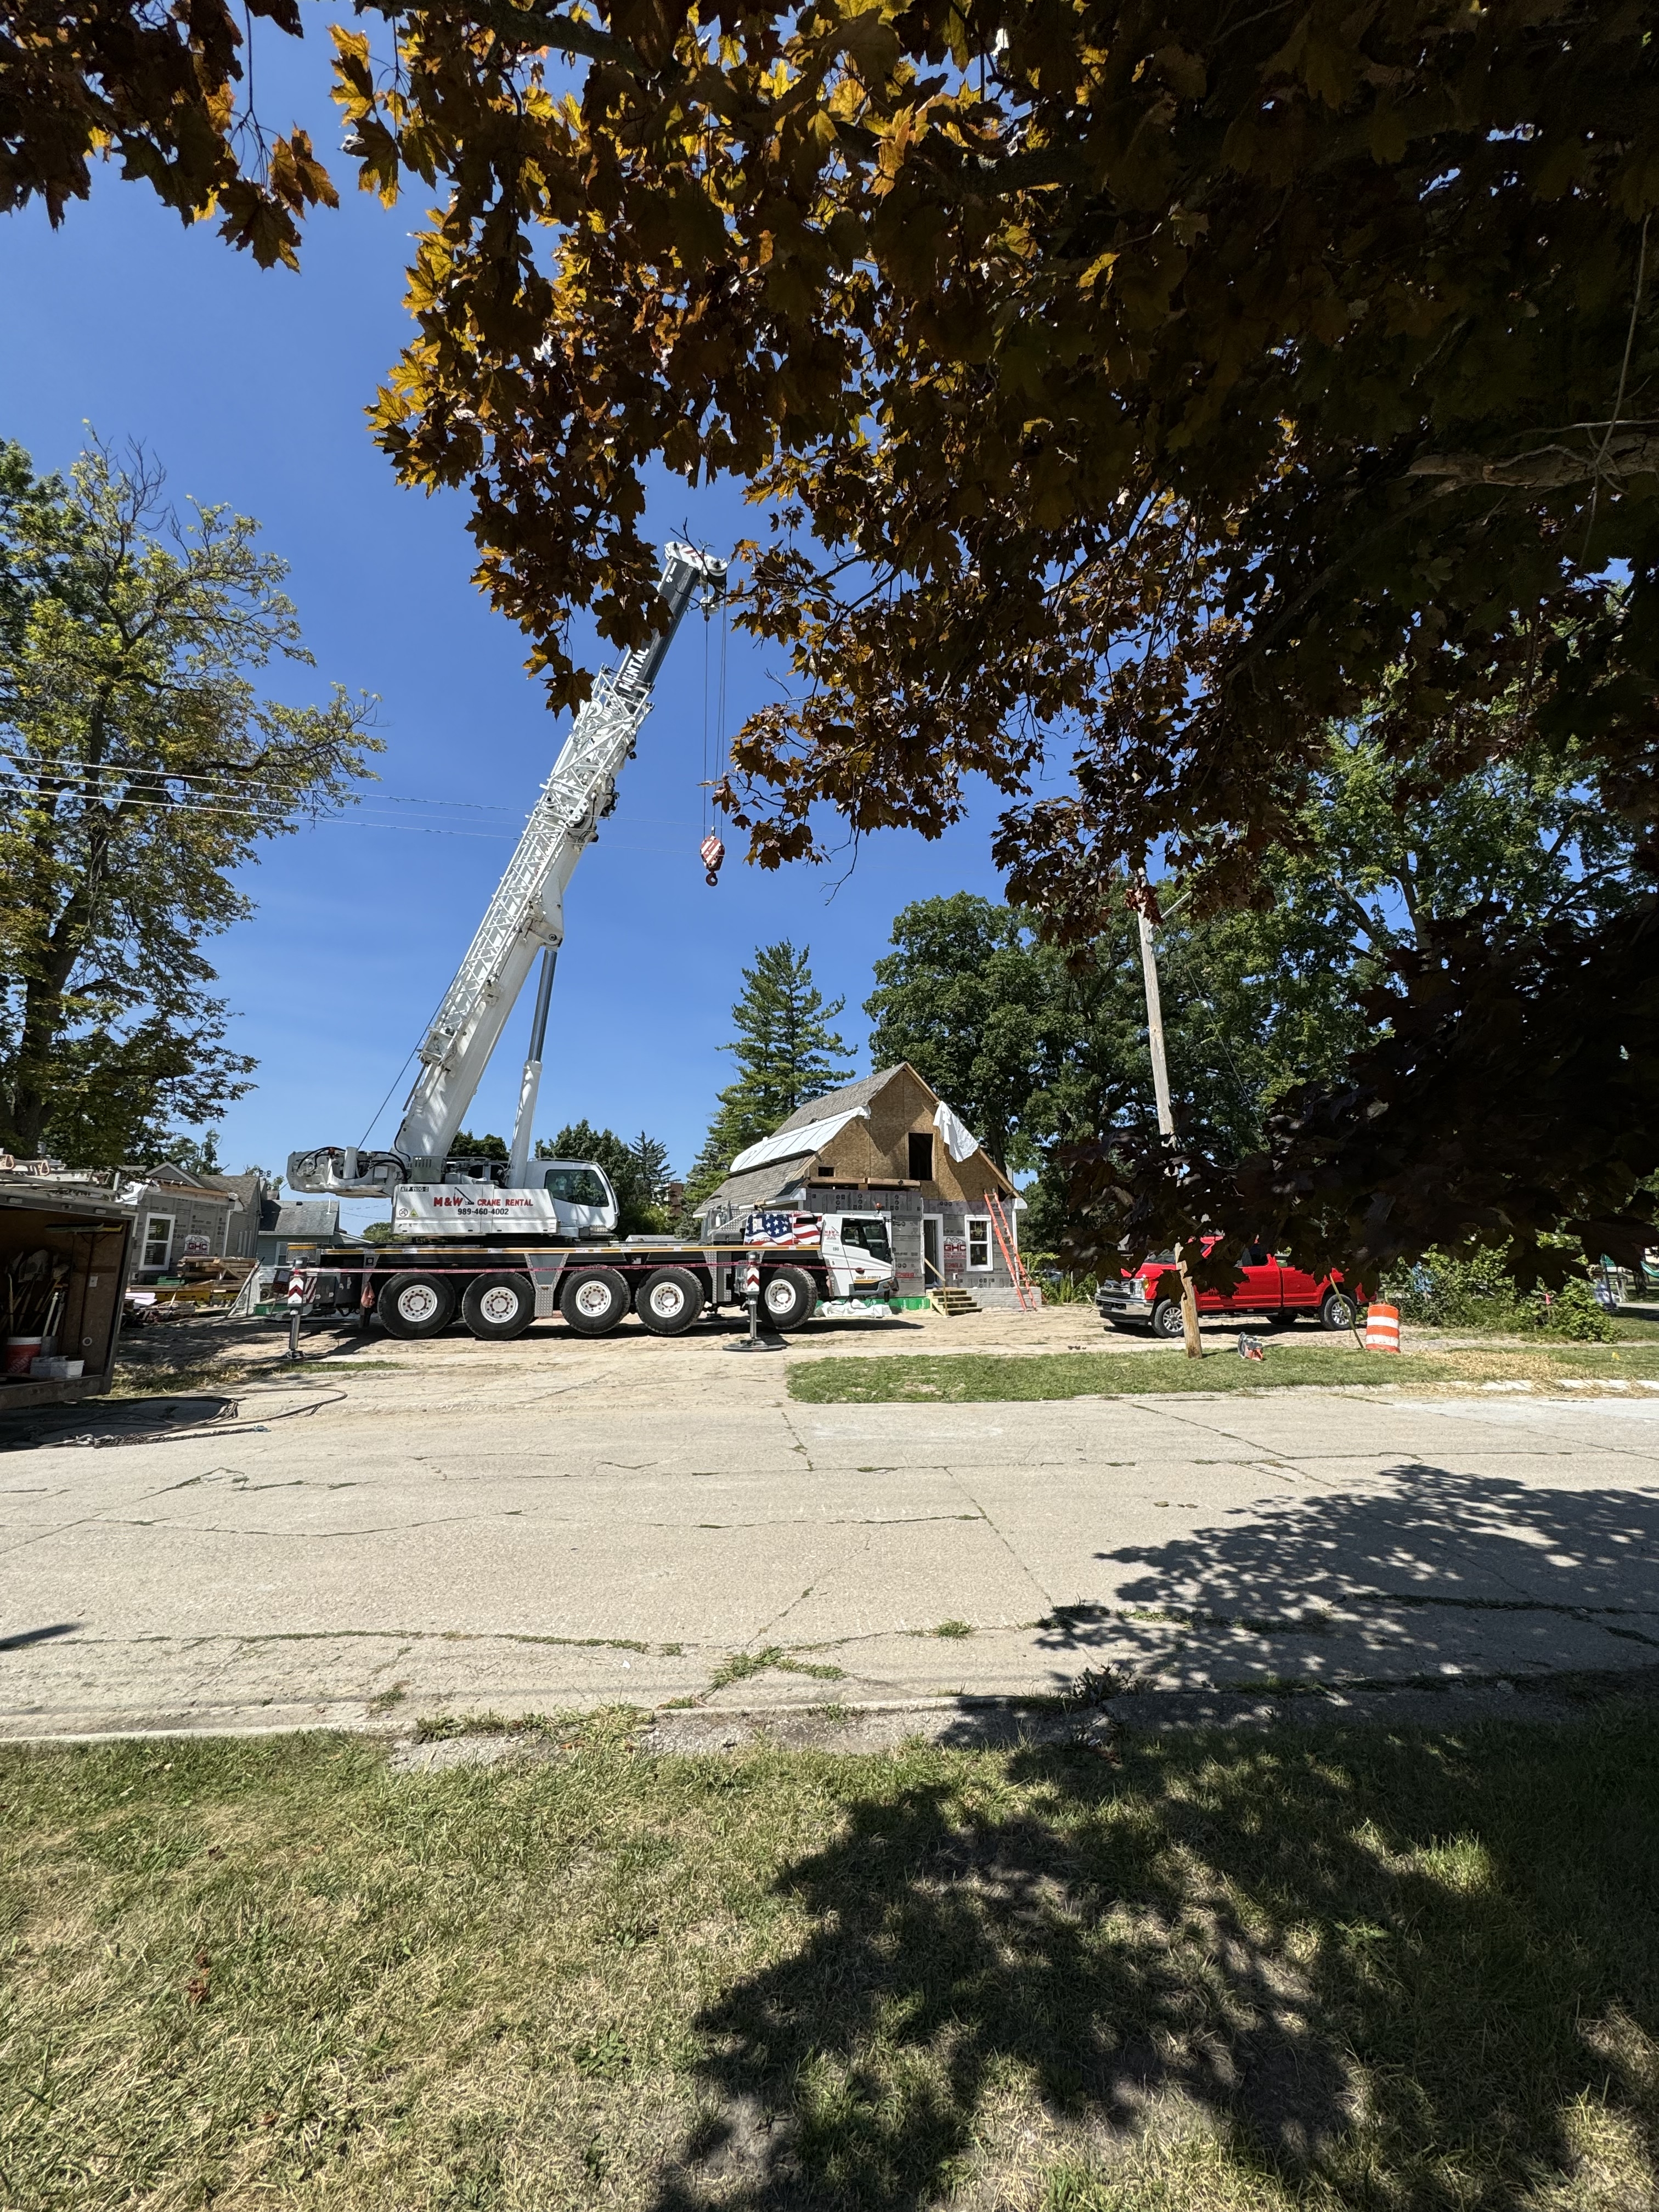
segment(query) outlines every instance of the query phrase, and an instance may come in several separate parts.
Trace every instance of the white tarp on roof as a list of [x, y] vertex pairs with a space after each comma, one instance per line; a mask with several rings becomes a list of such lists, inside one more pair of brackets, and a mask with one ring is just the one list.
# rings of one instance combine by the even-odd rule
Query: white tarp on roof
[[775, 1162], [780, 1162], [820, 1151], [854, 1120], [869, 1120], [869, 1108], [861, 1105], [836, 1115], [791, 1129], [782, 1130], [744, 1149], [732, 1162], [727, 1175], [733, 1175]]
[[937, 1107], [933, 1120], [952, 1159], [959, 1163], [979, 1148], [978, 1141], [949, 1105], [941, 1101]]

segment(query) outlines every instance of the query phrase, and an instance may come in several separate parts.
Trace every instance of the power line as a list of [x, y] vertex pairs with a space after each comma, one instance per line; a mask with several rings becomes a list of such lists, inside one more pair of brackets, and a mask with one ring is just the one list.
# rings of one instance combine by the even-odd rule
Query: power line
[[[248, 789], [247, 779], [228, 770], [187, 771], [160, 766], [110, 763], [96, 770], [112, 782], [154, 781], [158, 783], [182, 783], [205, 787], [202, 795], [235, 795]], [[512, 815], [519, 810], [505, 805], [400, 794], [376, 789], [373, 796], [381, 803]], [[45, 763], [32, 770], [24, 769], [14, 758], [10, 767], [0, 767], [0, 778], [8, 775], [27, 782], [56, 773]], [[65, 779], [65, 788], [73, 787], [82, 772], [71, 772]]]

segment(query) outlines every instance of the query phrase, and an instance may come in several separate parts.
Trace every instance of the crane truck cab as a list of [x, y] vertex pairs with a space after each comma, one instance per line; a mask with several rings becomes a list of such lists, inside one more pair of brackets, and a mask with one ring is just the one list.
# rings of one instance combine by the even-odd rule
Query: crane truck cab
[[620, 1213], [615, 1190], [597, 1163], [559, 1160], [532, 1162], [523, 1185], [508, 1187], [504, 1182], [505, 1163], [468, 1160], [448, 1162], [438, 1184], [401, 1183], [393, 1190], [392, 1224], [394, 1239], [406, 1237], [466, 1238], [498, 1236], [503, 1230], [556, 1242], [583, 1243], [615, 1237]]

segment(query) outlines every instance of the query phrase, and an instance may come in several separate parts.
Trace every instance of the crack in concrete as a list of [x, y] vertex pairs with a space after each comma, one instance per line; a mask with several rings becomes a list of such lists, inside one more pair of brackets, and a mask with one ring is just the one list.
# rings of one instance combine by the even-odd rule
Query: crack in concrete
[[1011, 1540], [983, 1504], [968, 1486], [965, 1471], [946, 1469], [947, 1475], [998, 1540], [1012, 1564], [1046, 1605], [1052, 1607], [1054, 1601], [1053, 1593], [1047, 1589], [1018, 1552]]
[[148, 1528], [160, 1528], [194, 1534], [210, 1534], [237, 1538], [264, 1537], [294, 1542], [338, 1542], [367, 1537], [521, 1516], [495, 1510], [488, 1514], [458, 1514], [337, 1529], [316, 1528], [277, 1528], [261, 1527], [226, 1527], [213, 1523], [201, 1524], [163, 1516], [148, 1519], [125, 1515], [93, 1516], [83, 1524]]

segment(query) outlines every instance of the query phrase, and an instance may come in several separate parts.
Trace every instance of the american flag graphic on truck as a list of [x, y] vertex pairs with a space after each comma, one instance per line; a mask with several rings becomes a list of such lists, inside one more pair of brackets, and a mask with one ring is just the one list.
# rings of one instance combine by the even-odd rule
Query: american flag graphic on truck
[[745, 1243], [763, 1243], [773, 1247], [793, 1248], [817, 1243], [820, 1235], [820, 1223], [817, 1216], [782, 1211], [764, 1211], [750, 1214], [746, 1221], [744, 1234]]

